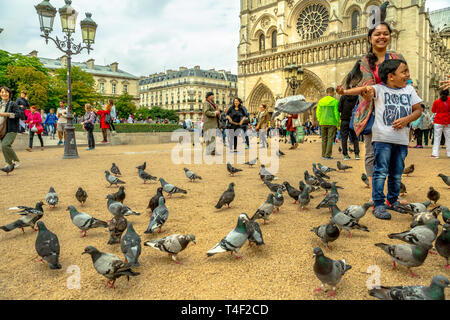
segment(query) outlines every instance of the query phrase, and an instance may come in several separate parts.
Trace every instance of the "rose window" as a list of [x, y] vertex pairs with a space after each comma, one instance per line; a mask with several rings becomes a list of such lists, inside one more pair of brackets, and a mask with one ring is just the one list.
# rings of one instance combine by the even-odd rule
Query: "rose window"
[[329, 22], [329, 14], [327, 10], [323, 5], [317, 4], [313, 4], [304, 9], [300, 15], [298, 21], [297, 26], [297, 30], [302, 40], [309, 40], [318, 38], [324, 34], [328, 26]]

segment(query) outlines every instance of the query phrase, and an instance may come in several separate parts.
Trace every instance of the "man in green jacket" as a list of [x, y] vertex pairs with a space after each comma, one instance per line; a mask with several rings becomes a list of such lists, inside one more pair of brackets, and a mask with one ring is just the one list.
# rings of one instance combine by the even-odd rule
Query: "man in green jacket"
[[206, 154], [214, 156], [216, 155], [216, 143], [215, 138], [217, 134], [217, 130], [219, 126], [220, 111], [219, 107], [215, 104], [214, 99], [215, 98], [213, 92], [208, 92], [206, 95], [206, 100], [203, 107], [203, 115], [204, 119], [203, 130], [203, 135], [206, 142]]
[[321, 99], [318, 103], [316, 114], [321, 128], [322, 144], [322, 158], [326, 160], [332, 160], [332, 150], [338, 127], [340, 126], [340, 116], [338, 108], [339, 101], [334, 98], [335, 92], [335, 88], [329, 88], [326, 90], [327, 96]]

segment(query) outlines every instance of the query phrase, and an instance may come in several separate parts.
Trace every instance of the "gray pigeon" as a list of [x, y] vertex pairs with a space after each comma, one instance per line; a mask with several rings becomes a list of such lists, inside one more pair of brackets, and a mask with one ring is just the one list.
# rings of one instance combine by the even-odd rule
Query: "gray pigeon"
[[318, 169], [317, 168], [317, 167], [315, 163], [313, 163], [313, 173], [316, 177], [320, 178], [324, 178], [329, 180], [331, 178], [320, 170]]
[[241, 172], [244, 170], [236, 168], [230, 165], [232, 164], [228, 163], [227, 164], [227, 170], [229, 173], [229, 175], [234, 176], [235, 173]]
[[370, 188], [370, 182], [366, 174], [364, 172], [361, 177], [361, 180], [365, 183], [366, 187], [366, 188]]
[[300, 197], [301, 192], [290, 185], [289, 182], [285, 181], [283, 184], [288, 193], [289, 196], [294, 200], [294, 204], [296, 204], [298, 201], [299, 195]]
[[429, 200], [423, 203], [419, 203], [401, 204], [401, 203], [397, 206], [406, 213], [413, 215], [417, 213], [424, 212], [426, 212], [431, 203]]
[[139, 171], [139, 169], [146, 170], [146, 162], [143, 162], [145, 163], [137, 167], [136, 167]]
[[317, 165], [319, 170], [323, 172], [322, 173], [326, 174], [327, 173], [335, 171], [336, 172], [337, 170], [333, 168], [330, 168], [321, 164], [322, 163], [318, 163]]
[[18, 211], [12, 214], [16, 214], [24, 216], [18, 220], [14, 222], [4, 226], [0, 226], [0, 230], [4, 230], [5, 232], [9, 232], [20, 227], [24, 234], [24, 227], [30, 227], [37, 231], [35, 224], [43, 217], [44, 213], [43, 207], [44, 203], [41, 201], [36, 204], [35, 208], [28, 207], [24, 206], [20, 206], [11, 208], [8, 209]]
[[147, 181], [156, 181], [157, 179], [157, 177], [155, 177], [149, 174], [143, 170], [141, 169], [139, 169], [138, 174], [140, 178], [144, 181], [144, 185]]
[[112, 200], [119, 202], [123, 204], [124, 201], [126, 197], [125, 188], [124, 186], [120, 186], [118, 191], [116, 193], [112, 194]]
[[114, 200], [114, 196], [112, 195], [107, 195], [106, 199], [108, 199], [107, 204], [107, 208], [112, 215], [117, 216], [125, 216], [136, 215], [140, 215], [140, 213], [131, 209], [123, 204]]
[[339, 238], [340, 232], [340, 231], [336, 224], [330, 222], [330, 223], [316, 227], [311, 230], [311, 232], [314, 232], [322, 241], [326, 246], [326, 250], [330, 250], [328, 243], [333, 242]]
[[330, 208], [333, 206], [337, 205], [337, 203], [339, 199], [339, 195], [336, 188], [336, 184], [337, 183], [333, 182], [331, 188], [331, 192], [326, 195], [325, 197], [319, 204], [316, 208], [316, 209], [325, 208]]
[[275, 193], [279, 188], [283, 188], [282, 189], [284, 192], [286, 189], [284, 185], [276, 184], [274, 184], [269, 181], [264, 181], [264, 184], [268, 187], [271, 192]]
[[144, 246], [149, 246], [168, 254], [176, 264], [184, 264], [177, 260], [177, 255], [187, 247], [190, 242], [196, 244], [195, 235], [191, 234], [185, 235], [179, 234], [175, 234], [164, 238], [150, 241], [144, 243]]
[[243, 213], [249, 221], [245, 226], [246, 226], [248, 235], [249, 246], [253, 246], [251, 245], [255, 244], [258, 246], [265, 245], [263, 238], [262, 232], [260, 226], [256, 221], [249, 219], [248, 215], [245, 213]]
[[202, 177], [201, 177], [197, 175], [192, 171], [186, 168], [184, 168], [185, 174], [188, 179], [192, 182], [195, 182], [195, 180], [202, 180]]
[[235, 199], [235, 193], [234, 188], [235, 184], [234, 183], [230, 183], [228, 188], [222, 195], [215, 207], [216, 209], [220, 209], [225, 205], [227, 205], [229, 209], [230, 207], [231, 202]]
[[125, 258], [125, 262], [132, 264], [133, 267], [139, 267], [140, 265], [138, 261], [139, 257], [141, 253], [141, 239], [139, 235], [135, 231], [131, 222], [128, 222], [127, 231], [122, 238], [121, 243], [121, 249], [123, 254]]
[[378, 243], [374, 245], [378, 247], [384, 251], [391, 257], [393, 269], [397, 268], [396, 267], [396, 263], [403, 265], [407, 267], [411, 276], [414, 277], [419, 277], [409, 269], [413, 267], [418, 267], [422, 265], [427, 257], [429, 249], [431, 249], [431, 245], [422, 245], [424, 244], [417, 245], [405, 244], [395, 245], [391, 245], [382, 243]]
[[334, 223], [340, 227], [340, 228], [344, 229], [349, 232], [349, 237], [352, 237], [352, 229], [357, 229], [362, 231], [369, 232], [369, 229], [365, 226], [359, 224], [357, 220], [345, 214], [341, 211], [339, 209], [336, 205], [332, 205], [332, 217], [330, 221], [330, 223]]
[[340, 161], [337, 161], [337, 167], [340, 171], [344, 171], [345, 173], [345, 170], [352, 169], [353, 167], [347, 165], [343, 165]]
[[351, 217], [357, 221], [358, 223], [359, 221], [359, 220], [365, 216], [369, 208], [373, 206], [375, 204], [372, 202], [368, 202], [361, 206], [359, 205], [352, 205], [347, 208], [344, 212], [346, 215]]
[[105, 170], [105, 174], [106, 180], [107, 180], [109, 184], [108, 188], [112, 186], [112, 185], [125, 184], [125, 183], [126, 182], [122, 181], [110, 173], [109, 171]]
[[440, 174], [437, 176], [441, 177], [441, 178], [446, 185], [450, 187], [450, 177], [443, 174]]
[[416, 245], [420, 244], [432, 246], [433, 243], [437, 237], [438, 231], [438, 225], [440, 225], [440, 221], [436, 219], [432, 219], [428, 225], [420, 226], [415, 227], [407, 231], [400, 233], [395, 233], [387, 235], [391, 239], [396, 239], [412, 244], [416, 244]]
[[168, 183], [162, 178], [159, 179], [159, 180], [164, 191], [169, 194], [169, 198], [171, 198], [172, 195], [178, 193], [187, 194], [187, 191], [177, 187], [173, 185]]
[[149, 203], [147, 209], [150, 209], [152, 213], [153, 211], [157, 206], [158, 208], [159, 202], [159, 198], [162, 197], [164, 198], [163, 193], [163, 188], [161, 187], [157, 189], [157, 193], [149, 200]]
[[56, 235], [47, 229], [45, 225], [42, 221], [38, 221], [37, 224], [39, 231], [35, 243], [35, 248], [37, 253], [42, 259], [46, 261], [51, 269], [61, 269], [62, 267], [59, 261], [60, 248], [58, 239]]
[[249, 167], [253, 167], [257, 162], [258, 158], [254, 158], [256, 159], [246, 162], [245, 164], [251, 166]]
[[306, 205], [307, 207], [310, 202], [310, 198], [311, 199], [309, 194], [309, 190], [308, 188], [304, 188], [303, 192], [299, 195], [298, 200], [301, 209], [305, 209]]
[[250, 222], [245, 214], [241, 214], [238, 219], [238, 222], [235, 228], [224, 238], [215, 246], [207, 252], [207, 256], [210, 257], [218, 253], [221, 253], [229, 251], [231, 254], [235, 253], [237, 259], [243, 258], [237, 255], [239, 250], [245, 243], [249, 237], [248, 230], [249, 229], [245, 226]]
[[112, 163], [111, 172], [111, 173], [115, 175], [122, 176], [121, 172], [120, 171], [120, 170], [115, 163]]
[[260, 206], [251, 219], [251, 220], [262, 219], [264, 220], [264, 224], [265, 226], [266, 222], [269, 218], [269, 217], [273, 212], [275, 207], [274, 206], [274, 196], [273, 194], [269, 194], [267, 200]]
[[277, 177], [268, 171], [265, 167], [265, 165], [261, 165], [261, 168], [259, 173], [260, 177], [263, 182], [265, 181], [269, 181], [270, 182], [277, 179]]
[[304, 176], [306, 184], [313, 186], [320, 186], [320, 180], [315, 177], [310, 175], [308, 171], [307, 170], [304, 172]]
[[122, 276], [127, 276], [128, 281], [130, 276], [136, 276], [140, 274], [131, 270], [131, 263], [125, 263], [113, 254], [100, 252], [95, 247], [87, 246], [82, 254], [90, 254], [93, 262], [94, 267], [98, 273], [102, 275], [107, 278], [107, 286], [110, 288], [114, 288], [115, 281]]
[[410, 226], [412, 228], [417, 227], [415, 226], [425, 225], [429, 224], [433, 219], [437, 219], [438, 217], [439, 212], [440, 211], [436, 210], [433, 212], [425, 212], [417, 213], [413, 216], [413, 220]]
[[86, 201], [88, 196], [85, 190], [84, 190], [80, 187], [79, 187], [75, 195], [76, 198], [80, 203], [82, 207]]
[[342, 277], [346, 272], [352, 268], [352, 266], [346, 264], [346, 260], [333, 260], [325, 256], [323, 252], [320, 248], [315, 248], [314, 251], [315, 262], [314, 267], [314, 272], [316, 276], [322, 283], [321, 287], [313, 291], [318, 292], [324, 289], [326, 284], [330, 285], [333, 289], [331, 293], [327, 296], [334, 296], [336, 292], [336, 288], [337, 284], [341, 281]]
[[445, 300], [445, 288], [449, 287], [450, 281], [444, 276], [434, 276], [429, 287], [425, 286], [405, 286], [387, 287], [381, 286], [380, 288], [376, 288], [369, 290], [369, 295], [377, 298], [383, 300]]
[[118, 244], [121, 242], [121, 238], [123, 233], [127, 228], [128, 222], [126, 218], [122, 215], [118, 215], [113, 217], [108, 224], [108, 230], [110, 234], [110, 239], [109, 239], [107, 244], [110, 245]]
[[169, 214], [168, 208], [166, 207], [165, 202], [163, 197], [160, 197], [159, 201], [159, 205], [152, 213], [152, 215], [148, 227], [144, 233], [147, 234], [153, 233], [156, 229], [159, 229], [157, 233], [161, 233], [161, 229], [165, 222], [167, 221]]
[[277, 192], [274, 194], [274, 198], [273, 199], [274, 205], [278, 213], [280, 210], [280, 208], [284, 203], [283, 189], [282, 188], [278, 188]]
[[[299, 190], [303, 192], [304, 188], [307, 188], [309, 193], [315, 192], [321, 189], [317, 186], [311, 186], [313, 185], [306, 184], [302, 181], [300, 179], [299, 184]], [[330, 187], [331, 189], [331, 185], [330, 183]], [[312, 195], [311, 198], [313, 199]]]
[[442, 232], [437, 238], [435, 243], [435, 247], [437, 251], [442, 257], [446, 259], [446, 263], [445, 267], [447, 270], [450, 269], [449, 259], [450, 257], [450, 224], [444, 224]]
[[15, 169], [15, 165], [14, 164], [10, 164], [12, 165], [9, 165], [3, 168], [0, 168], [0, 171], [2, 171], [6, 173], [8, 177], [9, 173], [10, 173]]
[[53, 187], [50, 187], [50, 189], [47, 195], [46, 196], [46, 202], [51, 208], [55, 208], [58, 203], [59, 199], [58, 196]]
[[82, 237], [86, 237], [86, 232], [91, 229], [96, 228], [105, 228], [109, 225], [105, 222], [94, 218], [88, 214], [82, 212], [78, 212], [76, 208], [73, 206], [69, 206], [66, 211], [70, 211], [70, 216], [73, 223], [76, 227], [80, 229], [80, 232], [82, 232]]

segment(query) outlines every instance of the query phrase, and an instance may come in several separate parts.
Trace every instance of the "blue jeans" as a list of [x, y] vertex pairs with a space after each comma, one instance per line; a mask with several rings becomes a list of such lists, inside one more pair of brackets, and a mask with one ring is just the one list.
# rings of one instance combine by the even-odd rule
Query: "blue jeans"
[[373, 142], [374, 156], [373, 189], [372, 196], [375, 207], [384, 205], [385, 201], [384, 187], [385, 185], [386, 177], [388, 177], [388, 192], [387, 199], [390, 204], [397, 202], [400, 192], [400, 186], [404, 169], [404, 162], [408, 152], [408, 147], [403, 145], [379, 142]]

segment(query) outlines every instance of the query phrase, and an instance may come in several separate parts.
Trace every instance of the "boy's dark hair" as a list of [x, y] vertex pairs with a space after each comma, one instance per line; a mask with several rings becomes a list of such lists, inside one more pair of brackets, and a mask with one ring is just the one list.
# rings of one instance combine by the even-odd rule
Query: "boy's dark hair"
[[332, 87], [330, 87], [326, 89], [326, 93], [328, 94], [329, 93], [334, 93], [335, 91], [336, 90]]
[[390, 74], [394, 74], [401, 64], [403, 64], [407, 65], [406, 61], [405, 61], [401, 59], [388, 59], [390, 60], [386, 60], [380, 65], [379, 70], [379, 76], [382, 82], [386, 84], [388, 79], [388, 75]]

